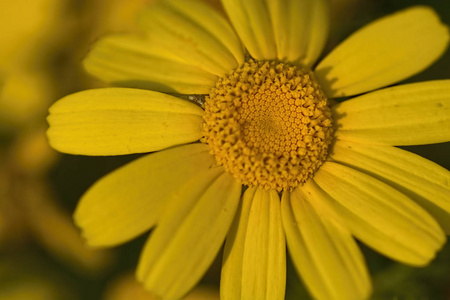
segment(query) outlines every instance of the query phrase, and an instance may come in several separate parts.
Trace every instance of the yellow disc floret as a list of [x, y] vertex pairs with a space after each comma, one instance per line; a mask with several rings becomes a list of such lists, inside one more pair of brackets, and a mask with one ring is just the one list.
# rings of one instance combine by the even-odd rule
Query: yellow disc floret
[[293, 188], [307, 180], [325, 160], [332, 135], [331, 113], [327, 103], [327, 99], [311, 72], [282, 63], [250, 60], [228, 75], [221, 78], [206, 99], [204, 121], [204, 141], [209, 145], [219, 164], [245, 184], [251, 186], [256, 185], [279, 191]]

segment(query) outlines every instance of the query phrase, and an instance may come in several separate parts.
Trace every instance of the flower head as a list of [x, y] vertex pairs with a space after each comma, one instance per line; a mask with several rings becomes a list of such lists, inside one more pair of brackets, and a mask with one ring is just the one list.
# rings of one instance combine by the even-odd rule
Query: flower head
[[[122, 35], [106, 37], [98, 42], [85, 60], [86, 69], [102, 79], [123, 87], [91, 90], [67, 96], [50, 108], [48, 136], [53, 147], [64, 152], [89, 155], [115, 155], [159, 151], [136, 160], [100, 180], [83, 196], [74, 217], [90, 245], [105, 246], [120, 244], [154, 227], [140, 259], [137, 276], [146, 288], [166, 299], [179, 299], [199, 281], [225, 241], [221, 286], [222, 299], [284, 299], [286, 241], [293, 262], [313, 296], [320, 299], [360, 299], [369, 297], [371, 285], [364, 259], [356, 243], [355, 238], [391, 258], [410, 265], [426, 265], [445, 242], [444, 232], [450, 232], [450, 173], [434, 163], [393, 146], [446, 142], [450, 138], [450, 103], [450, 80], [412, 84], [376, 90], [395, 83], [425, 69], [446, 50], [449, 38], [447, 27], [441, 24], [434, 11], [426, 7], [414, 7], [373, 22], [352, 35], [317, 64], [329, 30], [327, 1], [243, 1], [221, 0], [231, 24], [218, 12], [199, 1], [164, 0], [143, 11], [140, 22], [145, 34], [139, 37]], [[186, 94], [201, 100], [201, 106], [172, 94]], [[331, 98], [359, 95], [354, 98], [332, 106]]]
[[204, 117], [203, 135], [218, 163], [244, 184], [250, 186], [259, 186], [266, 189], [274, 189], [278, 191], [292, 189], [309, 179], [325, 159], [332, 135], [331, 113], [325, 96], [311, 72], [281, 63], [250, 60], [230, 74], [220, 78], [206, 99]]

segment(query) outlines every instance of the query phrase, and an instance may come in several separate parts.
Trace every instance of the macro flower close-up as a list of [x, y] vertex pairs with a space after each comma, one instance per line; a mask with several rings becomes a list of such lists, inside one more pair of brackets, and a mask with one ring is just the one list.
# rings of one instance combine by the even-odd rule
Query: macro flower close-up
[[80, 155], [107, 156], [155, 152], [143, 156], [103, 177], [82, 196], [73, 217], [88, 244], [97, 247], [111, 247], [125, 243], [153, 229], [141, 253], [136, 275], [145, 288], [163, 299], [180, 299], [198, 283], [224, 245], [220, 284], [221, 299], [285, 299], [287, 254], [314, 299], [365, 299], [371, 296], [372, 284], [359, 241], [392, 260], [411, 266], [426, 266], [443, 246], [450, 231], [450, 172], [437, 164], [396, 146], [425, 145], [450, 141], [450, 79], [394, 85], [426, 69], [443, 55], [449, 43], [449, 31], [434, 10], [425, 6], [414, 6], [376, 20], [356, 31], [328, 53], [322, 53], [330, 30], [328, 0], [284, 0], [248, 1], [222, 0], [223, 11], [199, 0], [160, 0], [141, 11], [138, 21], [141, 29], [140, 35], [116, 34], [103, 37], [95, 43], [83, 63], [88, 72], [115, 87], [86, 90], [63, 97], [50, 108], [48, 138], [52, 147], [61, 152]]

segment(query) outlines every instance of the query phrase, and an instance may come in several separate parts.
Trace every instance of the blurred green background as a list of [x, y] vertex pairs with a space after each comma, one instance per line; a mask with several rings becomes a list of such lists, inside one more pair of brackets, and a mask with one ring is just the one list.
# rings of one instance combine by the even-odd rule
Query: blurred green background
[[[45, 135], [47, 109], [54, 101], [67, 94], [104, 85], [84, 72], [81, 63], [91, 44], [102, 35], [114, 32], [133, 32], [137, 30], [134, 21], [135, 13], [154, 0], [2, 0], [0, 7], [0, 21], [2, 25], [0, 57], [0, 299], [87, 299], [153, 299], [142, 293], [127, 275], [135, 269], [146, 235], [117, 248], [98, 251], [85, 248], [77, 230], [72, 224], [70, 216], [83, 192], [99, 178], [140, 155], [113, 157], [89, 157], [58, 154], [47, 147]], [[450, 299], [450, 245], [446, 246], [429, 266], [422, 268], [413, 268], [398, 264], [362, 246], [375, 285], [373, 299]], [[444, 23], [450, 24], [450, 1], [444, 0], [413, 1], [363, 0], [332, 0], [332, 25], [329, 40], [323, 55], [327, 53], [347, 36], [362, 26], [382, 16], [413, 5], [428, 5], [436, 10]], [[405, 148], [450, 169], [450, 143]], [[410, 82], [450, 78], [450, 50], [441, 59], [427, 70], [405, 81]], [[288, 268], [287, 299], [309, 299], [291, 264]], [[203, 279], [202, 284], [217, 290], [220, 276], [220, 255]], [[220, 6], [216, 0], [208, 0], [214, 5]]]

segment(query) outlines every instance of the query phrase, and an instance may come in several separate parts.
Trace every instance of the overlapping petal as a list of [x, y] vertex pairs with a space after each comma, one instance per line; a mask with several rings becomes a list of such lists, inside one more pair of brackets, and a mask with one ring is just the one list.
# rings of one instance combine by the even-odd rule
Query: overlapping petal
[[436, 219], [447, 234], [450, 234], [450, 172], [438, 165], [428, 160], [417, 155], [401, 149], [393, 147], [386, 147], [368, 146], [349, 142], [337, 141], [330, 155], [331, 159], [374, 176], [378, 179], [387, 183], [411, 198], [425, 208]]
[[159, 1], [141, 13], [139, 21], [141, 26], [146, 32], [146, 37], [152, 47], [177, 59], [189, 65], [195, 66], [210, 73], [220, 76], [239, 66], [244, 60], [243, 50], [237, 37], [229, 24], [218, 11], [198, 0], [168, 0]]
[[449, 41], [449, 32], [447, 27], [441, 23], [438, 16], [431, 8], [419, 6], [404, 10], [371, 23], [356, 32], [334, 49], [316, 68], [316, 74], [321, 82], [322, 86], [329, 97], [336, 97], [349, 96], [362, 93], [392, 84], [409, 77], [425, 69], [439, 58], [446, 49]]
[[176, 193], [167, 208], [157, 227], [144, 247], [140, 260], [137, 273], [138, 278], [146, 288], [165, 299], [179, 299], [185, 294], [196, 284], [212, 262], [224, 241], [238, 207], [241, 191], [241, 184], [228, 173], [223, 173], [223, 168], [212, 168], [205, 174], [195, 176]]
[[221, 298], [225, 300], [252, 299], [271, 300], [284, 299], [284, 295], [286, 279], [286, 252], [285, 239], [281, 221], [279, 197], [275, 190], [267, 191], [259, 188], [251, 187], [246, 190], [236, 217], [228, 235], [225, 247], [221, 279]]
[[364, 299], [370, 294], [371, 288], [370, 281], [363, 257], [354, 239], [338, 218], [334, 217], [332, 211], [325, 209], [315, 200], [319, 196], [310, 182], [290, 193], [284, 193], [282, 199], [282, 218], [286, 234], [289, 251], [295, 266], [315, 299]]
[[116, 155], [149, 152], [163, 149], [172, 146], [195, 141], [201, 137], [202, 116], [203, 110], [196, 105], [175, 97], [156, 92], [142, 90], [122, 88], [107, 88], [103, 89], [89, 90], [69, 95], [55, 103], [50, 109], [48, 120], [50, 127], [47, 134], [52, 147], [62, 152], [89, 155]]
[[235, 29], [243, 43], [253, 58], [260, 60], [268, 60], [277, 58], [276, 46], [269, 13], [268, 8], [265, 1], [255, 0], [248, 0], [244, 1], [238, 0], [222, 0], [222, 3]]
[[396, 86], [373, 92], [348, 100], [336, 105], [332, 109], [336, 130], [335, 134], [338, 139], [367, 144], [392, 145], [415, 145], [445, 142], [450, 141], [450, 80], [440, 80]]
[[332, 162], [327, 162], [315, 173], [314, 180], [324, 192], [321, 197], [317, 197], [316, 201], [321, 201], [322, 205], [331, 207], [337, 211], [353, 234], [359, 239], [371, 247], [387, 256], [404, 263], [418, 266], [427, 264], [442, 246], [445, 240], [445, 236], [436, 221], [419, 206], [406, 196], [390, 186], [370, 176], [340, 164]]
[[83, 62], [86, 70], [93, 75], [105, 81], [117, 86], [140, 88], [172, 93], [199, 94], [206, 94], [214, 85], [217, 80], [217, 76], [188, 63], [183, 62], [172, 55], [168, 52], [160, 49], [142, 37], [123, 35], [114, 35], [100, 39], [93, 47]]
[[170, 197], [178, 191], [178, 187], [183, 184], [196, 174], [204, 174], [214, 163], [214, 158], [210, 155], [208, 146], [203, 144], [192, 144], [169, 149], [140, 158], [109, 174], [98, 181], [84, 194], [79, 203], [74, 216], [76, 224], [81, 228], [82, 232], [88, 243], [93, 246], [110, 246], [119, 244], [131, 239], [151, 228], [159, 220]]
[[277, 48], [277, 59], [298, 63], [304, 66], [310, 67], [318, 58], [325, 44], [329, 28], [329, 8], [326, 0], [304, 0], [306, 1], [290, 0], [283, 1], [275, 0], [269, 0], [267, 3], [271, 22], [273, 29], [275, 41]]

